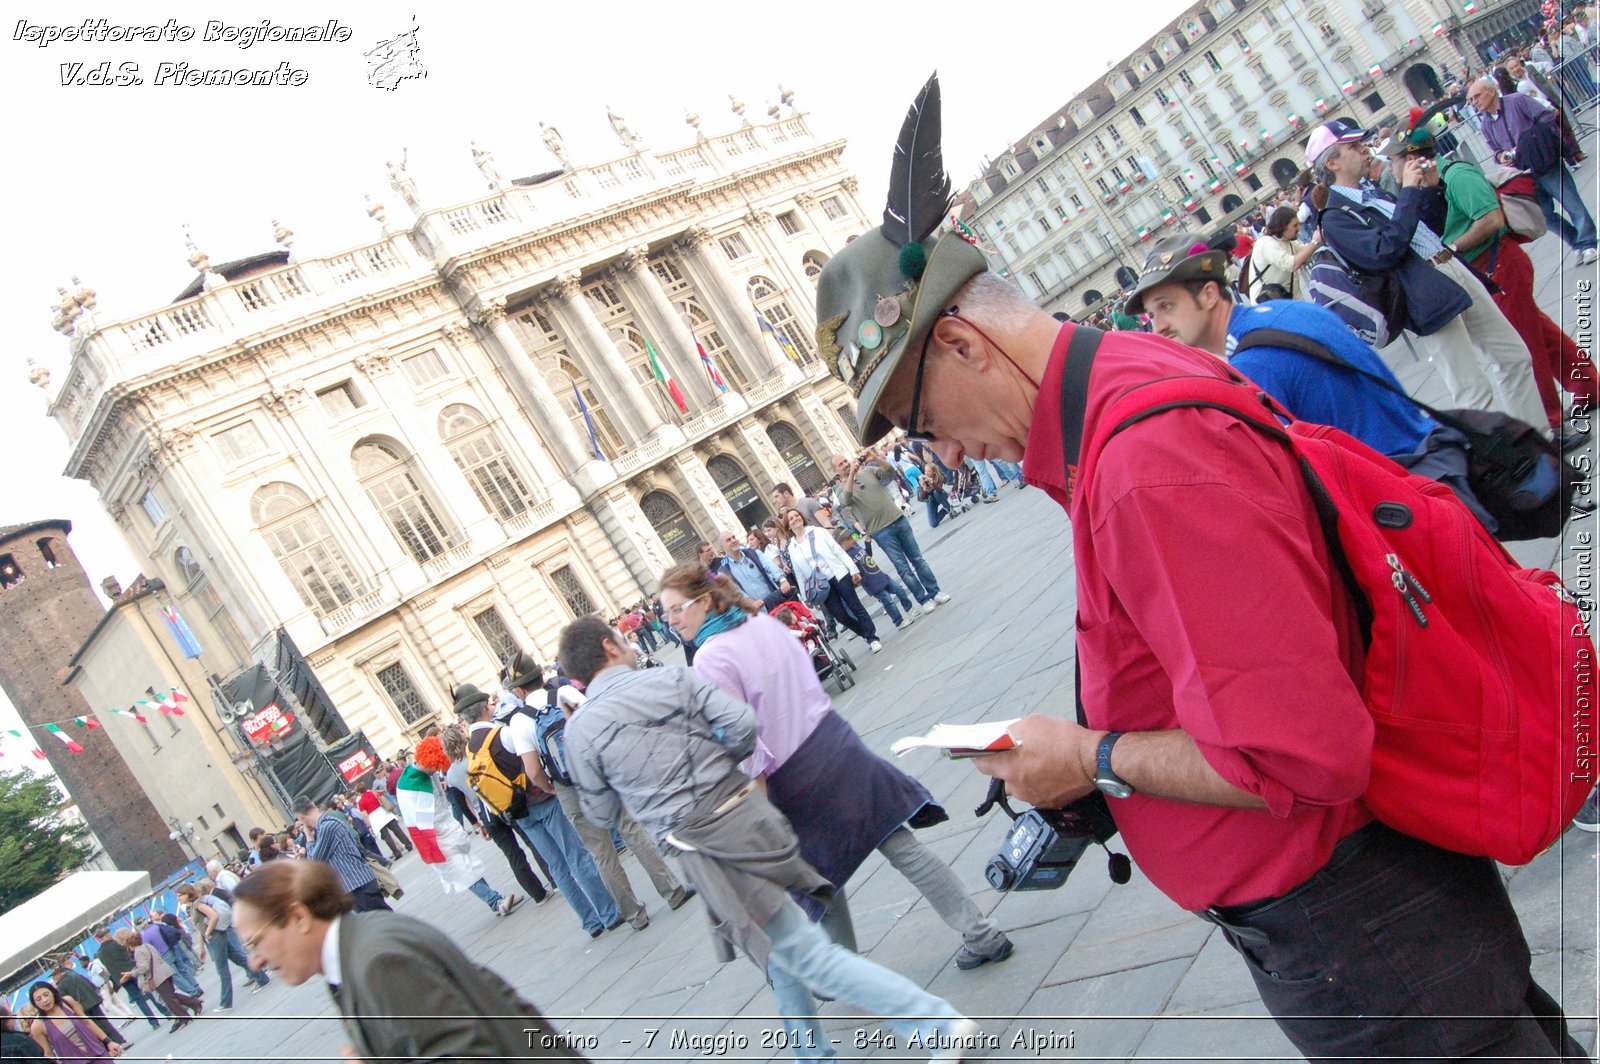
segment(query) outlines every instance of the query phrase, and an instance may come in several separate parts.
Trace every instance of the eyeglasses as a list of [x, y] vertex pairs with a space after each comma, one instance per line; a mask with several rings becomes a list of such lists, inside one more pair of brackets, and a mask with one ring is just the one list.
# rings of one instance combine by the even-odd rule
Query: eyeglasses
[[[934, 439], [933, 434], [917, 428], [921, 406], [921, 398], [926, 362], [933, 329], [930, 327], [924, 338], [919, 355], [916, 374], [914, 379], [910, 409], [904, 434], [906, 442], [920, 444], [929, 444]], [[958, 316], [959, 307], [953, 306], [941, 312], [940, 316]]]
[[254, 952], [259, 943], [268, 931], [279, 924], [282, 921], [273, 921], [252, 937], [241, 942], [244, 951], [248, 955]]
[[667, 613], [669, 617], [676, 618], [680, 616], [702, 598], [707, 597], [703, 594], [667, 609]]

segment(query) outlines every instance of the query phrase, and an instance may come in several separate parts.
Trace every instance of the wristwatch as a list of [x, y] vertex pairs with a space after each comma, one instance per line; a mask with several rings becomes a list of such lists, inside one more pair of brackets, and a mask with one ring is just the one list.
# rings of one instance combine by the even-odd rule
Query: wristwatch
[[1134, 793], [1134, 788], [1114, 772], [1111, 766], [1111, 751], [1113, 746], [1125, 733], [1118, 731], [1113, 731], [1104, 736], [1098, 745], [1096, 756], [1096, 772], [1094, 780], [1095, 786], [1108, 797], [1123, 799]]

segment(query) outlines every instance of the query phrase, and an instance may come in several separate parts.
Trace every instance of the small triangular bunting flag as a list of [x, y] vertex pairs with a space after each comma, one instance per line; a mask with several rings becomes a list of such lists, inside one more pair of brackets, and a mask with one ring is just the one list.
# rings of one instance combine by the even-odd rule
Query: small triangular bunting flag
[[55, 724], [47, 724], [46, 730], [63, 742], [72, 753], [77, 754], [84, 752], [84, 747]]

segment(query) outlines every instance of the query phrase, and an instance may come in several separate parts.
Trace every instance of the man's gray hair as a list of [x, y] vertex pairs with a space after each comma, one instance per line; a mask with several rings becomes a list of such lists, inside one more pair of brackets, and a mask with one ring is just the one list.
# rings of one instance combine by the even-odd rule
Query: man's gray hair
[[952, 302], [965, 317], [979, 320], [997, 330], [1011, 331], [1024, 327], [1033, 315], [1040, 313], [1039, 307], [1026, 297], [1014, 282], [993, 271], [987, 271], [973, 277], [958, 290]]

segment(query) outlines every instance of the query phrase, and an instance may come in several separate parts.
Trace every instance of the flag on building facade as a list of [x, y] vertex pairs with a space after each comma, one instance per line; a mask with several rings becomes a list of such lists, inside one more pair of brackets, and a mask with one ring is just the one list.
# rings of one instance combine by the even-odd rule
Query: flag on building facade
[[1172, 225], [1176, 220], [1176, 213], [1170, 208], [1164, 207], [1161, 211], [1160, 217], [1163, 225]]
[[1341, 84], [1341, 88], [1344, 93], [1348, 94], [1353, 92], [1355, 88], [1355, 83], [1354, 79], [1346, 78]]
[[761, 331], [772, 338], [792, 361], [799, 365], [803, 361], [794, 345], [784, 333], [776, 328], [768, 321], [763, 313], [758, 308], [757, 312], [758, 324]]
[[1314, 107], [1320, 112], [1325, 112], [1330, 108], [1324, 97], [1318, 96], [1314, 102]]
[[442, 864], [447, 860], [439, 845], [435, 823], [436, 803], [431, 776], [413, 764], [408, 766], [397, 783], [395, 796], [402, 820], [422, 860], [429, 864]]
[[1138, 238], [1141, 242], [1146, 241], [1151, 238], [1152, 232], [1148, 226], [1141, 225], [1137, 231]]
[[721, 394], [728, 392], [728, 386], [715, 365], [711, 357], [697, 340], [696, 346], [700, 359], [711, 381]]
[[203, 651], [195, 636], [173, 606], [162, 606], [160, 612], [170, 634], [185, 658], [192, 659], [200, 657]]
[[593, 456], [599, 461], [607, 461], [599, 445], [589, 409], [575, 381], [571, 385], [582, 417], [587, 430]]
[[1383, 72], [1381, 65], [1375, 63], [1368, 69], [1368, 75], [1374, 78], [1378, 77]]
[[644, 342], [651, 370], [657, 381], [663, 384], [680, 412], [684, 414], [688, 414], [688, 406], [682, 392], [674, 379], [665, 373], [653, 344], [646, 338]]
[[46, 725], [46, 730], [66, 745], [71, 753], [80, 754], [84, 752], [84, 747], [54, 723]]

